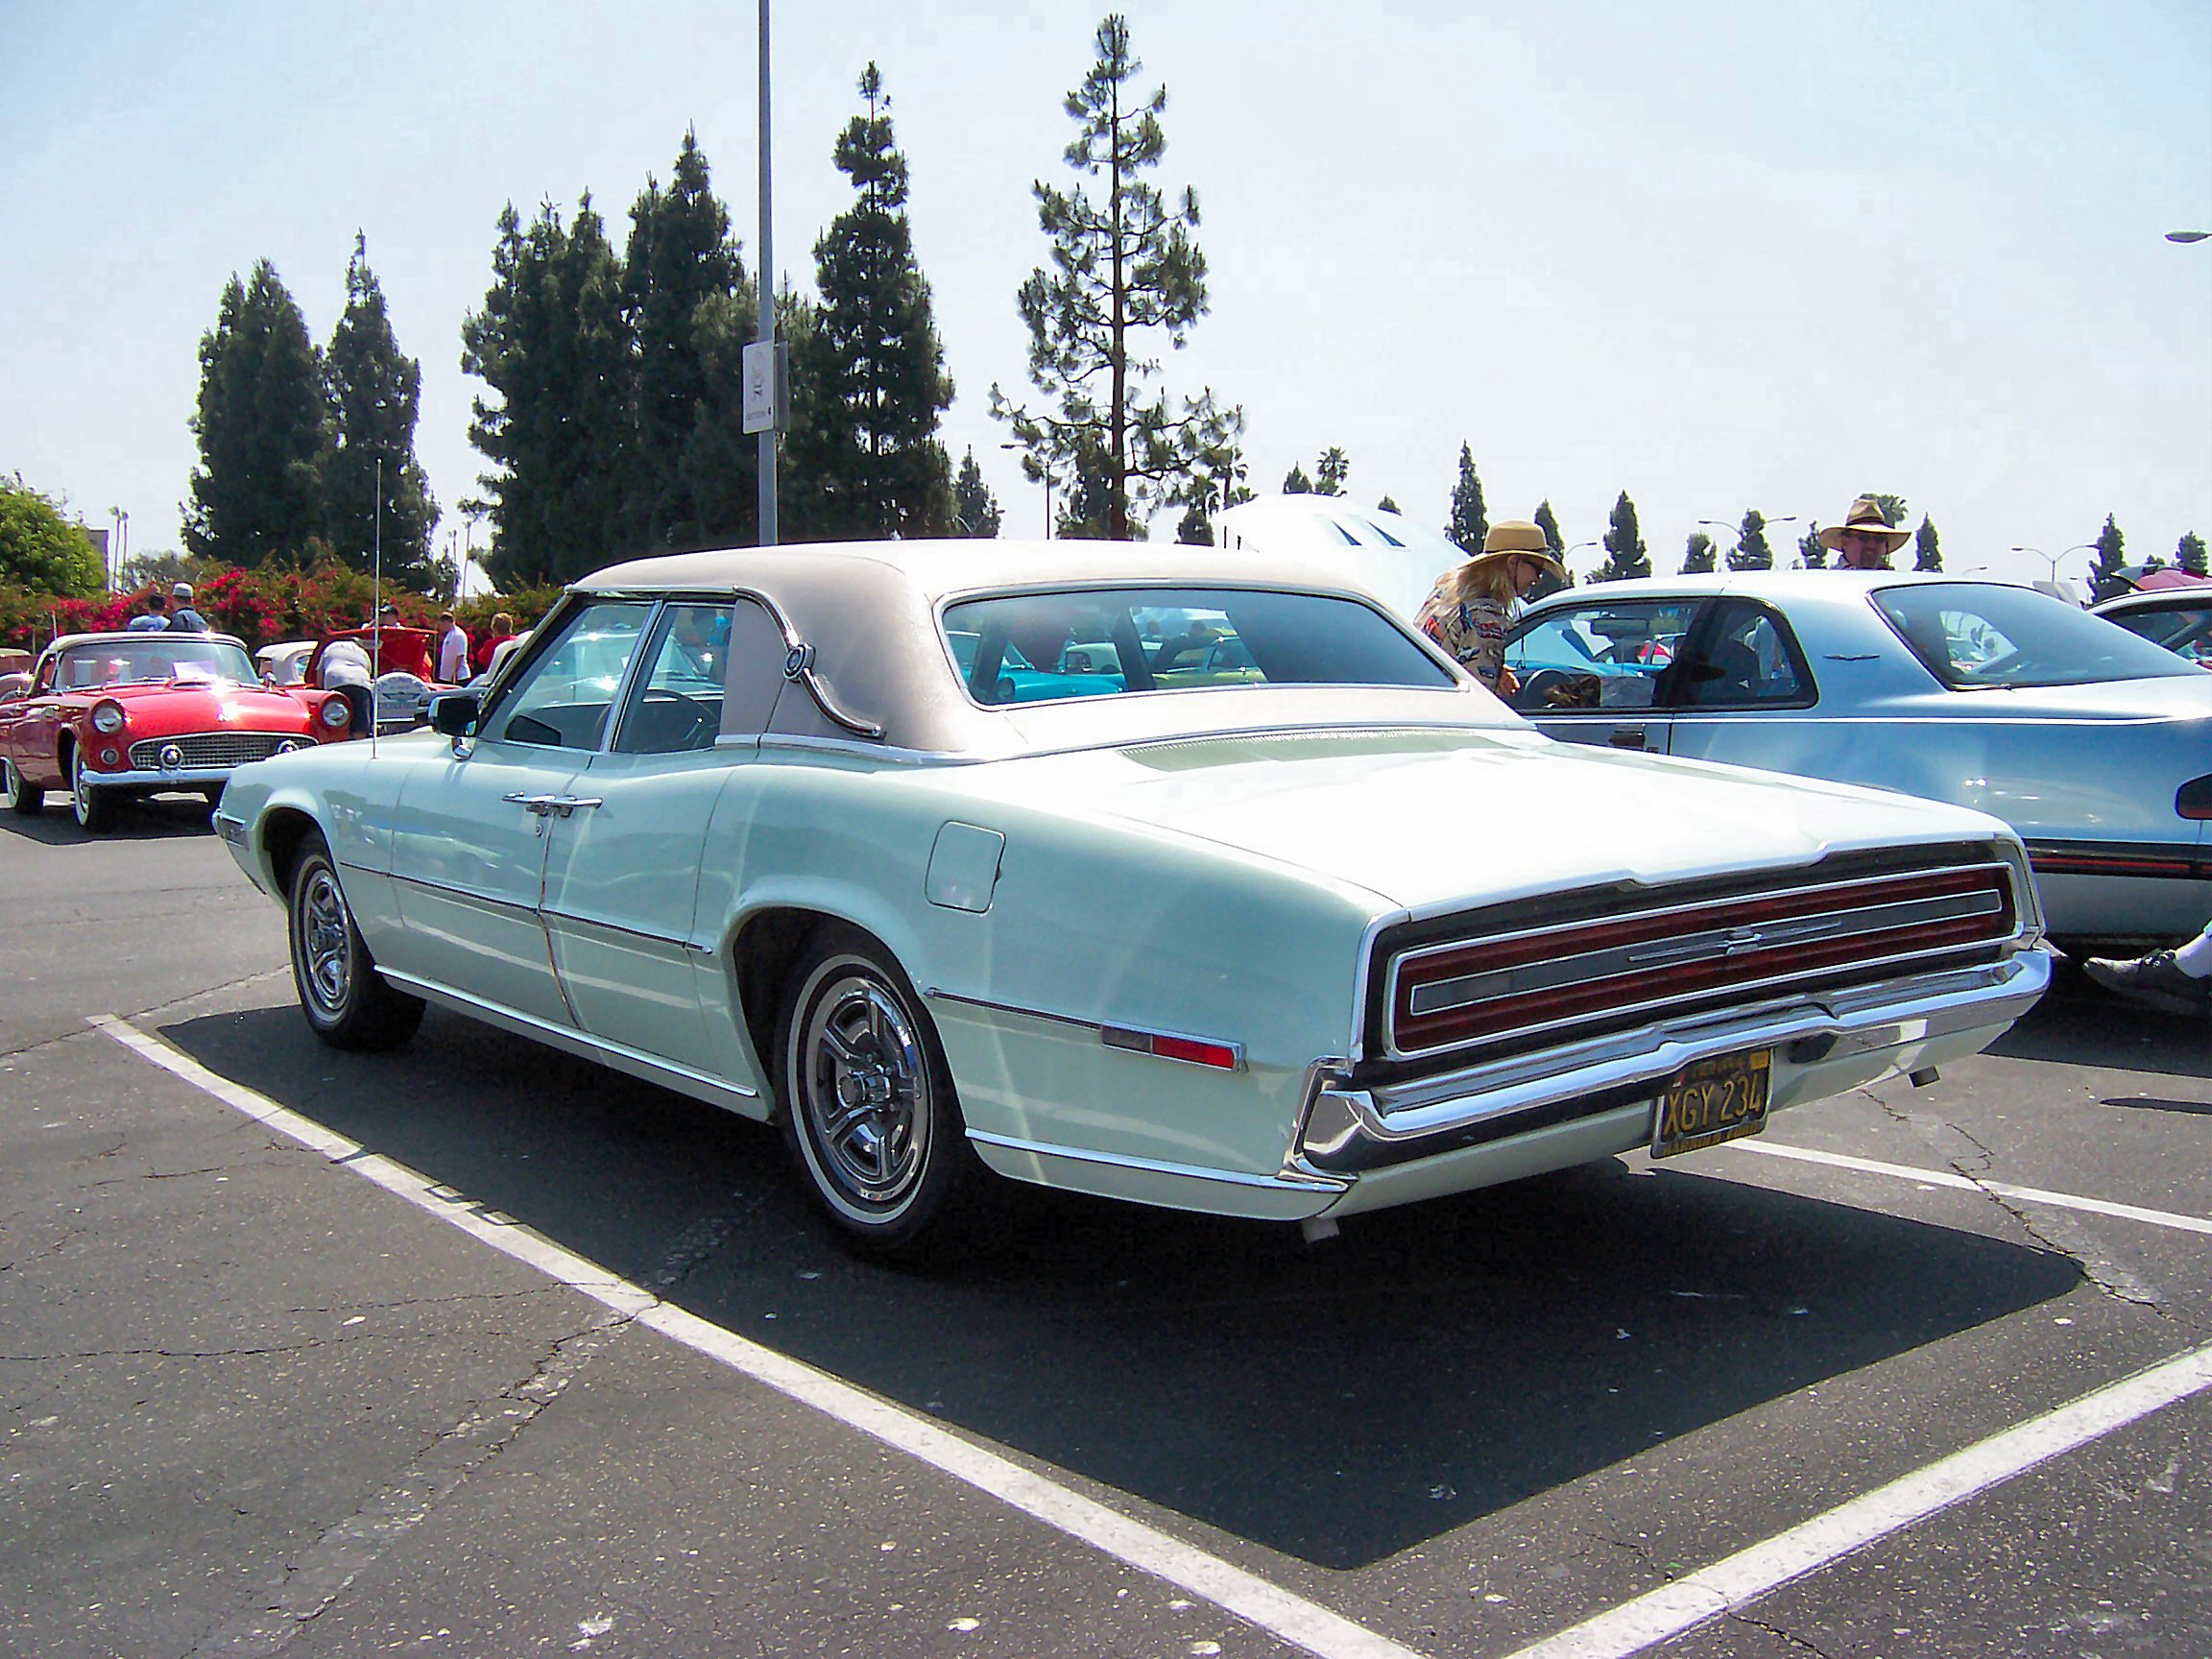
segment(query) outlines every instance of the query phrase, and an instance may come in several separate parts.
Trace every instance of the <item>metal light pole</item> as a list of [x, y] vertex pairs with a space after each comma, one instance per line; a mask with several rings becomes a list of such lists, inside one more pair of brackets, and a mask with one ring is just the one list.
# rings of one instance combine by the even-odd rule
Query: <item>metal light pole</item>
[[[1698, 525], [1723, 529], [1731, 534], [1731, 551], [1741, 551], [1742, 534], [1740, 525], [1733, 525], [1723, 521], [1701, 518], [1695, 521]], [[1797, 516], [1788, 516], [1773, 517], [1761, 517], [1762, 528], [1772, 525], [1797, 522]]]
[[[1575, 544], [1565, 549], [1560, 556], [1560, 564], [1568, 572], [1571, 583], [1574, 579], [1572, 565], [1573, 555], [1586, 547], [1602, 545], [1602, 539], [1591, 539]], [[1593, 571], [1592, 578], [1597, 572]]]
[[[770, 0], [758, 0], [759, 241], [757, 341], [769, 346], [772, 364], [776, 326], [774, 308], [775, 270], [772, 240], [772, 199], [770, 59]], [[777, 477], [777, 430], [773, 422], [758, 432], [758, 545], [775, 545], [778, 540]]]
[[2047, 554], [2042, 549], [2031, 546], [2017, 545], [2010, 548], [2013, 552], [2029, 553], [2045, 559], [2048, 566], [2047, 581], [2056, 586], [2056, 574], [2057, 564], [2074, 551], [2084, 550], [2097, 551], [2098, 542], [2078, 543], [2055, 555]]

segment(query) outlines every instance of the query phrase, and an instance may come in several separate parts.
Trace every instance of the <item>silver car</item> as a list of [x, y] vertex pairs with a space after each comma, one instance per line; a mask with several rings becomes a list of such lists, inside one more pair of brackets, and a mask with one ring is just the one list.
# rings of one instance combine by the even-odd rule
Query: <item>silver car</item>
[[2105, 618], [2166, 648], [2203, 668], [2212, 670], [2212, 583], [2195, 586], [2167, 588], [2124, 594], [2090, 607], [2092, 614]]
[[2078, 949], [2173, 941], [2197, 932], [2212, 907], [2212, 678], [2129, 632], [2024, 587], [1880, 572], [1787, 571], [1656, 578], [1571, 589], [1529, 609], [1507, 644], [1507, 661], [1519, 683], [1508, 701], [1550, 734], [1572, 741], [1733, 763], [1877, 786], [1977, 807], [2006, 820], [2026, 839], [2054, 938]]

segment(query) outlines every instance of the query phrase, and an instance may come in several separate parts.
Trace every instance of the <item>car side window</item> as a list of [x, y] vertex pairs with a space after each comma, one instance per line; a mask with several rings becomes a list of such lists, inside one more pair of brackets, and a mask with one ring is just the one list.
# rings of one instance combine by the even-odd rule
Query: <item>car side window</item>
[[659, 754], [711, 749], [721, 728], [732, 629], [732, 604], [727, 601], [677, 601], [665, 606], [649, 643], [649, 667], [634, 687], [613, 745], [620, 753]]
[[1694, 659], [1685, 662], [1677, 682], [1679, 701], [1685, 708], [1798, 706], [1813, 701], [1811, 677], [1801, 653], [1783, 619], [1764, 606], [1743, 600], [1727, 600], [1720, 605]]
[[1599, 601], [1551, 611], [1530, 622], [1506, 644], [1505, 661], [1519, 685], [1505, 700], [1525, 713], [1551, 714], [1652, 708], [1661, 679], [1673, 662], [1696, 608], [1696, 601]]
[[652, 607], [641, 601], [608, 601], [589, 603], [575, 611], [558, 637], [534, 659], [494, 712], [486, 736], [495, 740], [575, 749], [596, 749]]

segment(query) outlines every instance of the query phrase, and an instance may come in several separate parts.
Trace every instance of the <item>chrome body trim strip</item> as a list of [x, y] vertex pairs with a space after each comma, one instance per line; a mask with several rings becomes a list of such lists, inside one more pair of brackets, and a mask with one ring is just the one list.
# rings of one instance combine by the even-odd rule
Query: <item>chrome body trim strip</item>
[[927, 998], [1055, 1022], [1099, 1034], [1104, 1046], [1128, 1052], [1188, 1064], [1206, 1065], [1178, 1055], [1163, 1055], [1116, 1038], [1166, 1039], [1226, 1049], [1233, 1055], [1232, 1070], [1242, 1073], [1246, 1069], [1246, 1053], [1243, 1042], [1182, 1031], [1118, 1024], [950, 992], [931, 985], [922, 993]]
[[[237, 766], [227, 764], [207, 767], [186, 767], [174, 770], [149, 769], [132, 769], [110, 771], [94, 767], [85, 768], [84, 777], [89, 787], [100, 789], [117, 788], [162, 789], [226, 783]], [[63, 783], [54, 787], [66, 790], [66, 779]]]
[[969, 1140], [1002, 1149], [1087, 1164], [1236, 1187], [1278, 1190], [1343, 1192], [1352, 1183], [1342, 1176], [1287, 1167], [1276, 1175], [1257, 1175], [1019, 1139], [969, 1128]]
[[758, 1091], [638, 1049], [597, 1037], [579, 1027], [565, 1027], [457, 990], [443, 983], [378, 966], [377, 973], [393, 983], [459, 1012], [572, 1050], [585, 1050], [663, 1075], [682, 1086], [757, 1100]]
[[1095, 1032], [1103, 1031], [1105, 1027], [1102, 1022], [1034, 1007], [1022, 1005], [950, 992], [940, 987], [924, 987], [923, 994], [926, 998], [944, 1001], [1062, 1023]]

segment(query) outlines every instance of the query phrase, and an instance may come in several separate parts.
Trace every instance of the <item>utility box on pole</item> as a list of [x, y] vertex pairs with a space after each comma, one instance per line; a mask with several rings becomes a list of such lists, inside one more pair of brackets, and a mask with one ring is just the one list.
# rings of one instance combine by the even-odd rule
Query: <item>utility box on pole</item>
[[742, 423], [745, 434], [789, 430], [788, 347], [783, 341], [756, 342], [743, 348], [742, 363], [743, 384]]

